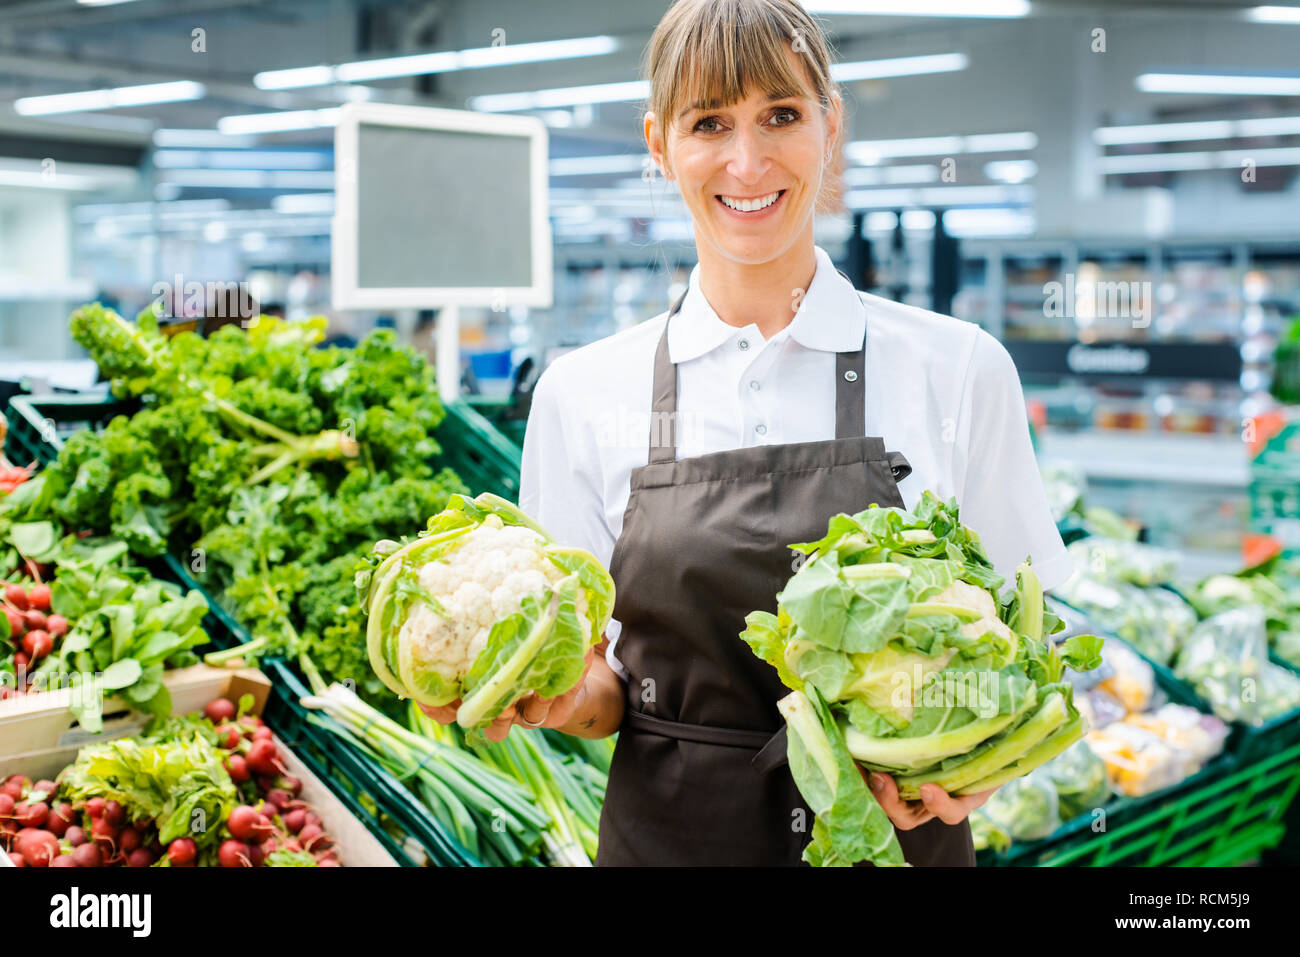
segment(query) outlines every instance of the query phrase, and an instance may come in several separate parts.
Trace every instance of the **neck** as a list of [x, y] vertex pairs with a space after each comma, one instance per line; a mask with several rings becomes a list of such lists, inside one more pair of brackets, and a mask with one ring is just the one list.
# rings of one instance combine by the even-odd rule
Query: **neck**
[[754, 323], [765, 339], [769, 339], [791, 322], [798, 305], [812, 282], [817, 267], [812, 234], [812, 226], [810, 222], [805, 234], [777, 258], [761, 264], [738, 263], [725, 257], [706, 243], [697, 242], [700, 268], [700, 287], [708, 303], [723, 322], [739, 328]]

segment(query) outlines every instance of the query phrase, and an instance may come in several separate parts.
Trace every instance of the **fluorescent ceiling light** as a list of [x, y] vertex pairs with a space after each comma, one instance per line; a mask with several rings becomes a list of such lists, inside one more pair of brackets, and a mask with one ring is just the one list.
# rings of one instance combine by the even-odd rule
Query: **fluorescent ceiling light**
[[172, 150], [155, 151], [153, 158], [154, 165], [161, 169], [189, 168], [243, 169], [266, 170], [317, 170], [329, 168], [333, 163], [324, 153], [309, 151], [222, 150], [218, 151]]
[[1247, 19], [1258, 22], [1300, 24], [1300, 7], [1286, 6], [1257, 6], [1246, 11]]
[[1099, 161], [1101, 172], [1110, 175], [1153, 172], [1171, 172], [1219, 169], [1240, 169], [1249, 162], [1258, 167], [1270, 167], [1300, 165], [1300, 147], [1294, 148], [1273, 148], [1250, 150], [1207, 151], [1128, 155], [1102, 157]]
[[985, 164], [984, 171], [986, 177], [996, 181], [1012, 184], [1018, 184], [1034, 177], [1038, 170], [1036, 162], [1032, 160], [1006, 160], [1002, 161], [993, 161]]
[[250, 170], [177, 169], [164, 171], [160, 175], [160, 181], [183, 187], [200, 188], [295, 189], [334, 189], [334, 171], [314, 172]]
[[252, 137], [223, 134], [217, 130], [205, 129], [190, 129], [160, 128], [153, 132], [153, 142], [156, 147], [165, 148], [173, 147], [188, 148], [218, 148], [251, 146], [255, 141]]
[[1093, 140], [1100, 145], [1120, 145], [1270, 136], [1300, 135], [1300, 117], [1265, 117], [1243, 120], [1222, 120], [1102, 127], [1093, 131]]
[[923, 207], [978, 206], [1021, 204], [1032, 203], [1034, 194], [1033, 187], [1000, 185], [998, 186], [930, 187], [911, 189], [855, 190], [845, 194], [845, 206], [856, 209]]
[[271, 207], [273, 211], [283, 214], [302, 214], [306, 213], [327, 214], [334, 212], [335, 203], [333, 193], [289, 193], [273, 197], [271, 201]]
[[874, 186], [915, 184], [937, 182], [939, 178], [939, 169], [936, 165], [926, 164], [915, 164], [880, 167], [852, 167], [844, 171], [843, 178], [846, 184], [852, 186]]
[[191, 81], [173, 81], [161, 83], [22, 98], [14, 102], [14, 110], [21, 115], [40, 115], [126, 107], [138, 105], [195, 100], [202, 98], [207, 92], [202, 84]]
[[926, 16], [964, 18], [1015, 18], [1027, 16], [1031, 11], [1031, 4], [1024, 0], [943, 0], [803, 0], [802, 4], [809, 13], [828, 14], [893, 16]]
[[73, 209], [73, 219], [78, 222], [93, 222], [100, 218], [114, 216], [129, 216], [152, 217], [156, 211], [159, 215], [170, 214], [206, 215], [227, 210], [231, 207], [228, 199], [204, 199], [176, 201], [159, 204], [145, 201], [139, 202], [82, 204]]
[[967, 153], [997, 152], [1031, 150], [1037, 146], [1037, 136], [1031, 132], [1010, 133], [857, 141], [848, 144], [846, 152], [853, 161], [867, 165], [872, 165], [886, 158], [909, 156], [940, 156]]
[[1300, 77], [1283, 77], [1162, 73], [1140, 74], [1136, 79], [1136, 86], [1140, 91], [1154, 93], [1202, 94], [1216, 95], [1270, 95], [1291, 96], [1300, 95]]
[[615, 173], [623, 173], [642, 170], [648, 154], [635, 155], [625, 154], [615, 155], [558, 158], [550, 161], [549, 170], [551, 176], [564, 176]]
[[288, 89], [342, 82], [349, 83], [509, 65], [597, 56], [613, 53], [619, 48], [618, 40], [609, 36], [589, 37], [485, 47], [348, 62], [336, 66], [320, 65], [260, 72], [254, 76], [254, 84], [260, 89]]
[[112, 188], [135, 186], [139, 177], [136, 170], [128, 167], [97, 164], [86, 164], [60, 161], [48, 168], [43, 160], [0, 158], [0, 186], [11, 186], [68, 191], [95, 191]]
[[89, 128], [141, 134], [148, 134], [154, 131], [155, 123], [147, 118], [114, 114], [82, 113], [80, 114], [56, 114], [37, 118], [36, 122], [56, 126], [83, 129]]
[[291, 111], [227, 116], [220, 119], [217, 125], [220, 132], [226, 134], [253, 134], [330, 127], [336, 125], [339, 108], [324, 108], [322, 109]]
[[968, 68], [969, 60], [964, 53], [946, 53], [838, 63], [831, 65], [831, 78], [839, 83], [880, 78], [960, 71]]
[[76, 0], [79, 4], [87, 6], [103, 6], [114, 5], [127, 2], [131, 2], [131, 0]]
[[522, 92], [484, 95], [471, 98], [470, 107], [474, 110], [489, 112], [504, 112], [570, 106], [581, 104], [632, 101], [647, 99], [650, 85], [645, 81], [627, 81], [622, 82]]

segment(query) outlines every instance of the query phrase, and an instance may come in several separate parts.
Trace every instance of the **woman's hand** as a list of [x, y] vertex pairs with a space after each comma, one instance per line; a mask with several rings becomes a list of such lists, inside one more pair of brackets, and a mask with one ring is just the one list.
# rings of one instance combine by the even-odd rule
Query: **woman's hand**
[[892, 776], [878, 772], [868, 772], [860, 767], [877, 801], [898, 830], [911, 830], [936, 818], [950, 825], [960, 824], [973, 810], [983, 805], [997, 788], [968, 795], [952, 796], [936, 785], [927, 783], [921, 786], [921, 801], [905, 801], [899, 797], [897, 786]]
[[[571, 719], [580, 693], [596, 653], [594, 648], [588, 652], [582, 677], [572, 689], [554, 698], [541, 698], [533, 694], [524, 697], [507, 708], [483, 730], [485, 737], [496, 742], [504, 740], [513, 725], [518, 724], [528, 728], [544, 727], [559, 728]], [[450, 724], [455, 721], [460, 699], [447, 705], [435, 707], [420, 705], [421, 710], [441, 724]]]

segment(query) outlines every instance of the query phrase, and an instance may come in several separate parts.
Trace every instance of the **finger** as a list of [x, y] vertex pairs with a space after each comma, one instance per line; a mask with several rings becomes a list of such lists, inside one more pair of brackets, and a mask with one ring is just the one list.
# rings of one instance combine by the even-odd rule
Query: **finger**
[[545, 699], [539, 698], [534, 695], [529, 695], [517, 702], [514, 707], [519, 723], [531, 728], [540, 725], [545, 721], [550, 710], [552, 699]]
[[517, 713], [516, 707], [513, 705], [506, 709], [484, 729], [484, 736], [495, 742], [500, 742], [508, 735]]
[[868, 778], [869, 785], [878, 802], [897, 828], [903, 830], [910, 830], [925, 823], [933, 817], [932, 811], [922, 805], [902, 800], [898, 793], [897, 785], [892, 776], [878, 772], [872, 772]]
[[969, 815], [971, 808], [967, 807], [966, 799], [949, 795], [941, 788], [933, 784], [926, 784], [921, 787], [921, 798], [925, 807], [931, 811], [933, 815], [948, 824], [953, 825], [961, 823]]

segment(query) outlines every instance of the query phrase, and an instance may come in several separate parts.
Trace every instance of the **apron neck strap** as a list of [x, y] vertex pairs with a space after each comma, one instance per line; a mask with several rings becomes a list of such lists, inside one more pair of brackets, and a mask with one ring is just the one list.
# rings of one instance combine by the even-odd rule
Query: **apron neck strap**
[[[670, 310], [655, 353], [648, 463], [654, 464], [676, 460], [676, 426], [678, 374], [676, 365], [670, 361], [668, 343], [668, 328], [673, 316], [678, 313], [685, 297], [685, 291]], [[835, 434], [837, 439], [860, 438], [865, 435], [865, 396], [864, 391], [865, 343], [853, 352], [836, 352], [836, 419]]]

